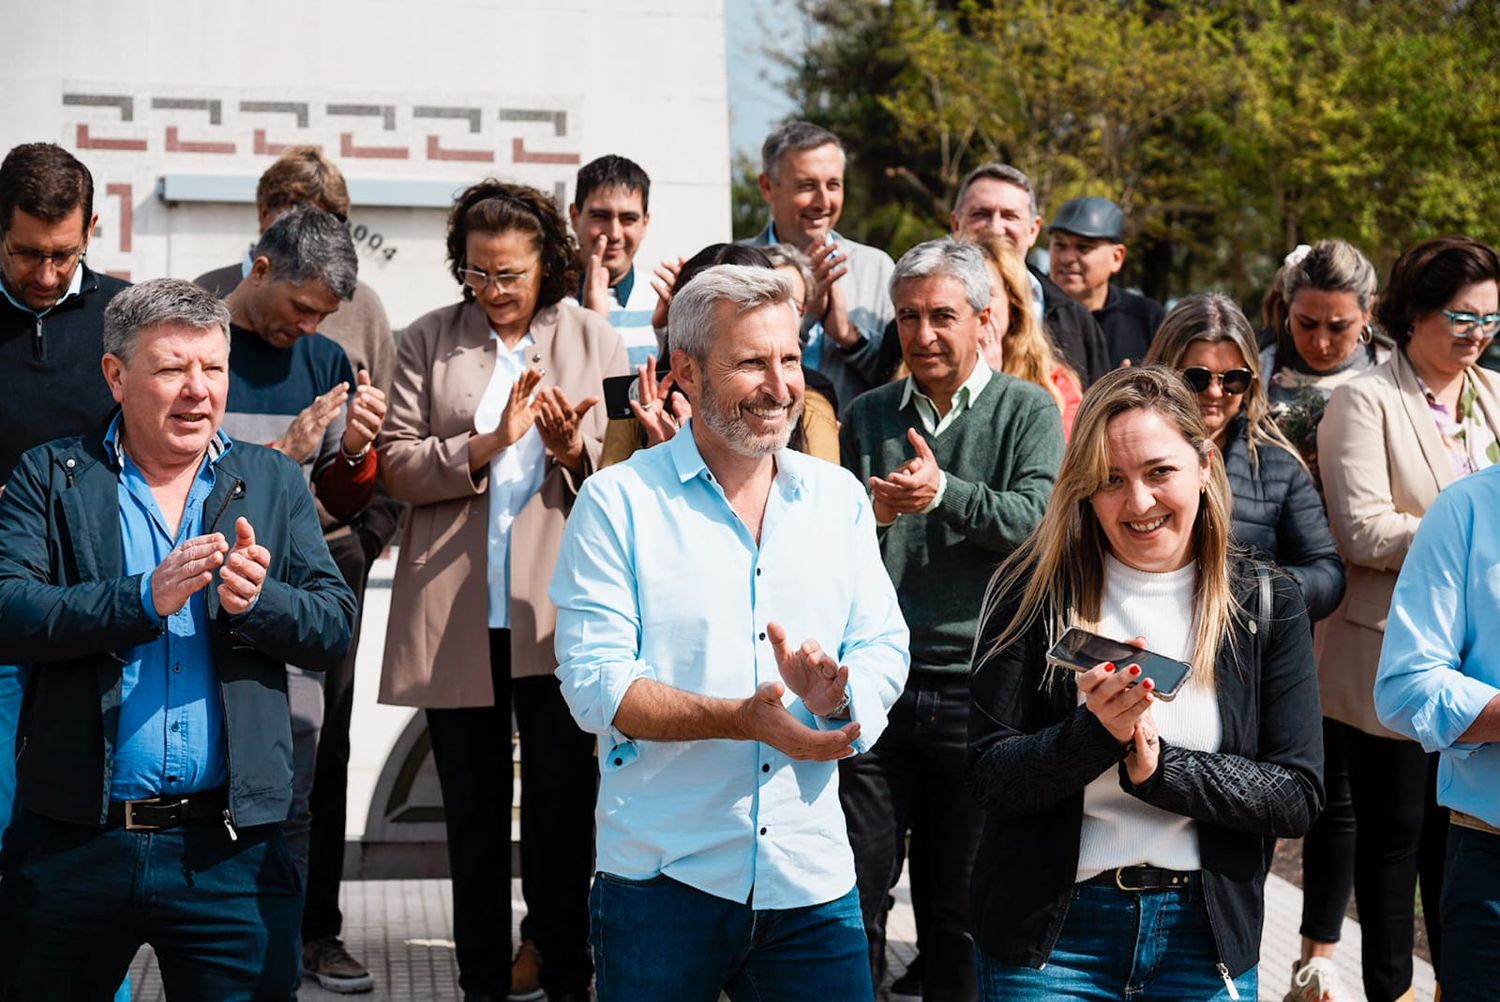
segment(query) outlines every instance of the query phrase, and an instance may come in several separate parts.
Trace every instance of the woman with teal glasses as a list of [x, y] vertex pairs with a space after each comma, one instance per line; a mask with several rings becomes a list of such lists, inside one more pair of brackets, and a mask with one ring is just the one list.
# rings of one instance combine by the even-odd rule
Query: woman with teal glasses
[[1434, 967], [1438, 966], [1441, 947], [1438, 913], [1447, 818], [1434, 799], [1436, 756], [1379, 723], [1373, 700], [1373, 685], [1397, 575], [1426, 510], [1449, 483], [1500, 461], [1500, 379], [1477, 364], [1500, 328], [1500, 253], [1468, 237], [1445, 237], [1412, 247], [1396, 261], [1376, 316], [1397, 347], [1386, 362], [1336, 389], [1318, 431], [1319, 456], [1331, 528], [1347, 565], [1347, 591], [1339, 608], [1320, 624], [1316, 639], [1324, 715], [1345, 733], [1356, 822], [1355, 897], [1360, 917], [1364, 987], [1371, 1002], [1400, 998], [1411, 985], [1415, 886], [1419, 875]]

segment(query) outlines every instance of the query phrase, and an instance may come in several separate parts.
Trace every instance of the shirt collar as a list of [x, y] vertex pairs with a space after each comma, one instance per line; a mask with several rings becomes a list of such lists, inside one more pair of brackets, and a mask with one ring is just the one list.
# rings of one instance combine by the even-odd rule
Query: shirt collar
[[18, 309], [32, 314], [37, 317], [44, 317], [52, 310], [74, 296], [80, 295], [83, 282], [84, 265], [81, 259], [75, 268], [67, 290], [52, 306], [40, 311], [35, 310], [21, 302], [13, 295], [4, 281], [0, 279], [0, 290], [9, 302]]
[[[700, 476], [712, 482], [717, 483], [702, 456], [693, 433], [693, 420], [689, 419], [665, 445], [674, 464], [680, 483], [686, 483]], [[788, 447], [778, 451], [775, 456], [775, 483], [785, 496], [791, 498], [800, 493], [803, 481], [796, 459]]]
[[[117, 409], [108, 426], [103, 441], [106, 457], [117, 472], [123, 468], [126, 454], [120, 436], [123, 414]], [[210, 466], [216, 466], [220, 459], [232, 448], [232, 441], [220, 428], [208, 445], [207, 458]]]
[[[774, 218], [768, 221], [767, 232], [767, 245], [773, 245], [782, 243], [776, 228]], [[842, 240], [842, 237], [834, 230], [830, 230], [825, 236], [824, 244]]]
[[[953, 407], [970, 406], [992, 379], [993, 372], [982, 356], [976, 363], [970, 375], [954, 395]], [[929, 401], [932, 399], [920, 388], [913, 376], [908, 376], [903, 388], [899, 409], [904, 409], [910, 404], [914, 393]]]
[[497, 331], [492, 326], [489, 331], [491, 339], [496, 342], [498, 353], [515, 355], [526, 348], [536, 345], [535, 338], [530, 330], [518, 341], [514, 348], [506, 348]]
[[628, 303], [635, 283], [635, 272], [633, 265], [621, 279], [609, 289], [619, 305], [623, 307]]

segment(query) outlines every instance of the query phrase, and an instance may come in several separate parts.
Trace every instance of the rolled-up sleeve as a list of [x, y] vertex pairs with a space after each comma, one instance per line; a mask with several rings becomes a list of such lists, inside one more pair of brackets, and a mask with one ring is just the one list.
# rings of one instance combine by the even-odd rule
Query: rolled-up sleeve
[[595, 490], [596, 480], [586, 481], [569, 517], [549, 593], [557, 609], [555, 645], [562, 694], [580, 728], [601, 736], [600, 765], [605, 771], [626, 766], [637, 758], [633, 741], [613, 727], [613, 721], [627, 690], [638, 679], [656, 677], [652, 667], [641, 659], [641, 618], [633, 558], [620, 534], [630, 515], [623, 503], [615, 511], [607, 492]]
[[[888, 710], [902, 693], [909, 668], [909, 631], [901, 612], [895, 591], [880, 554], [873, 511], [862, 489], [851, 475], [853, 511], [849, 553], [851, 575], [856, 592], [837, 659], [849, 668], [850, 720], [861, 724], [861, 732], [853, 747], [861, 753], [872, 747], [886, 728]], [[819, 729], [842, 726], [844, 722], [814, 718]]]
[[[1466, 758], [1481, 745], [1458, 740], [1500, 690], [1463, 667], [1475, 622], [1474, 613], [1493, 616], [1494, 609], [1469, 610], [1469, 594], [1484, 581], [1470, 581], [1476, 514], [1468, 494], [1443, 493], [1424, 517], [1402, 568], [1393, 596], [1374, 692], [1376, 708], [1384, 724], [1419, 741], [1424, 749]], [[1470, 658], [1480, 651], [1468, 650]]]

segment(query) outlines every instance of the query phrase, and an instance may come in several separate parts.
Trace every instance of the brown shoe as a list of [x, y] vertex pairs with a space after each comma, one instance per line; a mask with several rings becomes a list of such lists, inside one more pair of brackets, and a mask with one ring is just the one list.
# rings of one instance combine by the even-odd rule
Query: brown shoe
[[529, 940], [523, 940], [517, 950], [513, 963], [511, 974], [511, 988], [507, 998], [509, 1002], [536, 1002], [545, 998], [539, 983], [541, 957], [534, 944]]

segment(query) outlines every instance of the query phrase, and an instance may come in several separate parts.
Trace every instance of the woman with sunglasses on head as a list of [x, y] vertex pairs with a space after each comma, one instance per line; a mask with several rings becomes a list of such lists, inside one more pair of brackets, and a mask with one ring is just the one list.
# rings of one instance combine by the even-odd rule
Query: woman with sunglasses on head
[[[1301, 836], [1321, 809], [1321, 743], [1311, 638], [1300, 588], [1231, 543], [1229, 484], [1193, 395], [1173, 370], [1150, 364], [1107, 373], [1085, 394], [1049, 505], [1038, 527], [996, 573], [985, 598], [971, 679], [969, 783], [987, 813], [974, 868], [971, 909], [981, 996], [987, 1000], [1254, 1000], [1271, 838]], [[1193, 666], [1182, 685], [1157, 687], [1130, 656], [1070, 670], [1048, 660], [1060, 636], [1075, 626]]]
[[1377, 287], [1377, 272], [1366, 256], [1346, 241], [1331, 239], [1299, 246], [1286, 256], [1262, 304], [1265, 323], [1260, 369], [1273, 416], [1309, 466], [1315, 480], [1319, 478], [1316, 454], [1316, 432], [1326, 401], [1337, 386], [1385, 361], [1390, 354], [1389, 343], [1373, 328], [1372, 313]]
[[1316, 638], [1324, 711], [1345, 734], [1356, 825], [1354, 892], [1361, 922], [1364, 988], [1371, 1002], [1401, 998], [1411, 985], [1414, 893], [1418, 872], [1434, 967], [1438, 966], [1441, 944], [1438, 916], [1447, 818], [1434, 799], [1436, 756], [1380, 724], [1373, 701], [1373, 686], [1396, 577], [1424, 513], [1444, 486], [1500, 461], [1500, 379], [1476, 363], [1500, 327], [1500, 257], [1493, 248], [1466, 237], [1445, 237], [1408, 249], [1395, 263], [1377, 311], [1378, 321], [1398, 346], [1385, 363], [1335, 389], [1317, 435], [1330, 524], [1347, 566], [1348, 586], [1342, 605], [1320, 625]]
[[1317, 488], [1296, 451], [1272, 419], [1260, 374], [1254, 331], [1239, 307], [1224, 294], [1207, 293], [1186, 297], [1165, 317], [1146, 358], [1179, 371], [1197, 397], [1199, 410], [1215, 447], [1222, 455], [1233, 498], [1233, 534], [1236, 542], [1286, 570], [1301, 587], [1311, 621], [1318, 621], [1330, 614], [1344, 595], [1345, 574]]
[[512, 708], [521, 739], [523, 892], [529, 909], [521, 933], [541, 954], [541, 985], [551, 999], [587, 999], [592, 974], [587, 903], [592, 864], [596, 770], [593, 738], [578, 729], [561, 696], [552, 644], [556, 613], [547, 593], [568, 513], [583, 481], [597, 466], [605, 424], [604, 407], [597, 406], [605, 377], [629, 371], [626, 347], [604, 317], [561, 301], [577, 288], [576, 251], [569, 229], [550, 197], [533, 188], [490, 179], [460, 193], [448, 221], [447, 255], [463, 298], [417, 319], [402, 336], [389, 412], [378, 446], [382, 472], [391, 495], [413, 505], [401, 544], [391, 603], [379, 700], [424, 709], [443, 801], [454, 899], [454, 932], [460, 984], [467, 997], [503, 998], [511, 991], [510, 918], [510, 842], [513, 766], [509, 739]]

